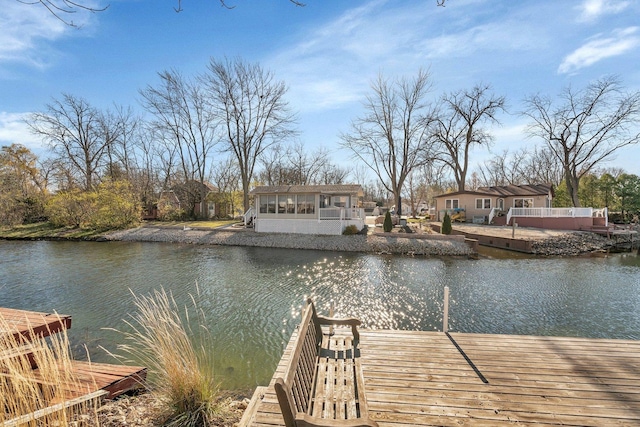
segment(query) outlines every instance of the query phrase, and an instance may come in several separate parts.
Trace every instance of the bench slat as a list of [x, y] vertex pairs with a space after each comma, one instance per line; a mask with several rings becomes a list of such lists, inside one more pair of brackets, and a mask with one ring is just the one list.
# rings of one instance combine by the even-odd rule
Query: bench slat
[[354, 391], [348, 396], [350, 397], [347, 403], [347, 419], [353, 419], [358, 418], [358, 414], [356, 406], [355, 379], [355, 375], [354, 362], [353, 358], [350, 358], [348, 363], [345, 366], [345, 374], [346, 386], [348, 390]]
[[[335, 394], [336, 406], [335, 419], [347, 419], [347, 414], [345, 410], [346, 402], [348, 399], [349, 391], [346, 387], [345, 374], [345, 359], [339, 358], [336, 363], [335, 378]], [[344, 353], [347, 348], [345, 344], [346, 339], [344, 338], [337, 340], [336, 349]]]

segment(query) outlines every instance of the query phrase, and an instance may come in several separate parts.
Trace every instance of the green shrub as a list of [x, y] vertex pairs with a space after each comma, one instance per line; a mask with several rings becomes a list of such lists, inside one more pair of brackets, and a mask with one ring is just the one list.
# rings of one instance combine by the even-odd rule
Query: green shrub
[[391, 215], [389, 211], [387, 211], [384, 218], [383, 227], [384, 232], [391, 232], [393, 228], [393, 223], [391, 217]]
[[452, 228], [451, 219], [448, 213], [445, 213], [443, 220], [441, 229], [441, 233], [444, 234], [448, 235], [452, 233]]
[[94, 214], [95, 208], [95, 193], [91, 192], [85, 192], [78, 190], [70, 190], [60, 192], [51, 197], [48, 201], [45, 208], [45, 212], [53, 226], [62, 227], [66, 226], [79, 228], [88, 224], [90, 217]]
[[56, 226], [64, 226], [102, 230], [118, 228], [124, 228], [139, 221], [141, 214], [141, 207], [128, 181], [108, 181], [98, 185], [94, 191], [69, 190], [60, 192], [49, 199], [45, 212], [51, 223]]
[[346, 226], [342, 234], [345, 235], [355, 235], [359, 233], [357, 226], [352, 224], [353, 225]]
[[96, 209], [94, 213], [89, 220], [89, 226], [93, 229], [99, 230], [120, 228], [124, 228], [139, 221], [141, 216], [141, 207], [131, 186], [128, 181], [106, 181], [98, 186], [95, 191]]

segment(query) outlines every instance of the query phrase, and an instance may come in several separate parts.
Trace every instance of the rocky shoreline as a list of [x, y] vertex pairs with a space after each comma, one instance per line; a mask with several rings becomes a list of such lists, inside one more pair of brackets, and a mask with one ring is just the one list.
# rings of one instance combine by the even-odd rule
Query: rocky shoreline
[[321, 250], [331, 251], [380, 253], [433, 256], [472, 256], [473, 252], [460, 236], [451, 236], [445, 239], [438, 235], [431, 238], [406, 237], [399, 233], [379, 235], [380, 234], [340, 236], [318, 236], [278, 233], [257, 233], [252, 230], [242, 229], [198, 229], [169, 227], [145, 226], [138, 228], [113, 232], [103, 236], [106, 240], [129, 241], [162, 242], [209, 245], [220, 245], [277, 248]]
[[[154, 225], [112, 232], [103, 236], [102, 240], [157, 242], [208, 245], [218, 245], [316, 250], [431, 256], [456, 256], [469, 257], [475, 255], [473, 249], [465, 243], [461, 236], [445, 236], [434, 234], [373, 233], [368, 235], [336, 236], [319, 236], [279, 233], [257, 233], [252, 230], [229, 227], [218, 229], [160, 226]], [[567, 231], [550, 234], [544, 237], [529, 237], [533, 254], [544, 256], [573, 256], [590, 253], [605, 252], [615, 249], [616, 241], [594, 233], [588, 232]]]

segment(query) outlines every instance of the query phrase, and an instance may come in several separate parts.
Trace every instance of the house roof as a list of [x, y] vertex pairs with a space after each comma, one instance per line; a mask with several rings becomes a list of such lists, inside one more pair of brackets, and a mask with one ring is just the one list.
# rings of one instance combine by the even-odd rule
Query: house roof
[[267, 194], [294, 193], [299, 194], [303, 193], [326, 194], [359, 194], [363, 193], [362, 187], [358, 184], [345, 184], [339, 185], [291, 185], [269, 186], [258, 186], [249, 192], [252, 194]]
[[504, 197], [525, 196], [532, 196], [547, 195], [551, 192], [553, 197], [553, 187], [548, 184], [535, 184], [533, 185], [513, 185], [501, 186], [479, 187], [475, 190], [465, 191], [460, 191], [438, 195], [436, 198], [466, 194], [484, 196]]

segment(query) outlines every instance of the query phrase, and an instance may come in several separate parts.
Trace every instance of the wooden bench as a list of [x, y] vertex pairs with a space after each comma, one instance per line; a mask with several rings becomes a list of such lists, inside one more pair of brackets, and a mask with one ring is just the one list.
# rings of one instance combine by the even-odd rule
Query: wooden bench
[[[336, 319], [323, 317], [317, 315], [313, 302], [309, 299], [300, 324], [288, 364], [282, 377], [277, 377], [274, 386], [285, 423], [287, 427], [315, 426], [336, 427], [377, 427], [377, 423], [369, 419], [358, 346], [359, 336], [357, 329], [361, 322], [355, 318]], [[322, 326], [351, 326], [351, 335], [340, 335], [323, 332]]]

